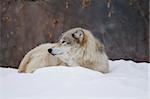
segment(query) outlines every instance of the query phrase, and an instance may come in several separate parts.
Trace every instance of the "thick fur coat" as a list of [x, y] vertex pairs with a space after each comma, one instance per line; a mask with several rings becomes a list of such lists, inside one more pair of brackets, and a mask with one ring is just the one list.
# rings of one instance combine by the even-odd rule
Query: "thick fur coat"
[[61, 65], [72, 66], [80, 66], [88, 68], [94, 70], [104, 73], [107, 73], [108, 71], [108, 58], [105, 51], [104, 45], [94, 37], [92, 33], [88, 30], [81, 28], [73, 28], [63, 33], [62, 37], [61, 37], [60, 41], [54, 44], [48, 43], [50, 44], [43, 44], [33, 49], [25, 55], [25, 56], [21, 62], [19, 68], [19, 72], [32, 72], [39, 68], [49, 66], [57, 66]]

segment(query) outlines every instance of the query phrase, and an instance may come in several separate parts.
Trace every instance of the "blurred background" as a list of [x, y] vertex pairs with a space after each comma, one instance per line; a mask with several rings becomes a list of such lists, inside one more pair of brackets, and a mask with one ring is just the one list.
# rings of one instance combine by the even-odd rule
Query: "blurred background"
[[5, 67], [10, 67], [17, 68], [24, 55], [33, 48], [40, 44], [50, 42], [56, 42], [61, 34], [63, 32], [74, 27], [81, 27], [89, 30], [100, 40], [104, 43], [107, 53], [110, 59], [114, 60], [115, 59], [120, 59], [133, 60], [137, 62], [143, 62], [141, 61], [149, 62], [149, 4], [149, 0], [0, 0], [0, 20], [1, 18], [0, 25], [0, 66]]

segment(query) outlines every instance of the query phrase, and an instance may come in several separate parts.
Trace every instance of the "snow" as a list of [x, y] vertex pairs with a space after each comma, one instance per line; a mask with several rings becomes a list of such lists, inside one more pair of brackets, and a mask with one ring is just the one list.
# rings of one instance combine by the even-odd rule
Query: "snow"
[[148, 68], [150, 65], [149, 63], [136, 63], [132, 61], [118, 60], [114, 61], [109, 61], [110, 67], [110, 72], [106, 74], [102, 74], [102, 73], [81, 67], [74, 67], [56, 66], [43, 68], [39, 69], [33, 73], [18, 73], [16, 69], [6, 68], [0, 68], [0, 99], [148, 99]]

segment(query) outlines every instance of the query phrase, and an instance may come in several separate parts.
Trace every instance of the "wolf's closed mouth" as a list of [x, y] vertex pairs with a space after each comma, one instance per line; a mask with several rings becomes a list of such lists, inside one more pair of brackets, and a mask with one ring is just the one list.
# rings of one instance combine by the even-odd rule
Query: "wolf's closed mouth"
[[50, 53], [54, 56], [58, 54], [56, 54]]
[[56, 53], [51, 53], [53, 56], [58, 55], [60, 55], [64, 53], [54, 54]]

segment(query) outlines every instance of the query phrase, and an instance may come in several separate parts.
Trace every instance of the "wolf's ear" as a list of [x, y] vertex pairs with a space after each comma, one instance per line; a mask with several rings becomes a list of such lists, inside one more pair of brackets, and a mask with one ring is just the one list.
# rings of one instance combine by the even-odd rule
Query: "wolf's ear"
[[72, 37], [76, 39], [82, 38], [84, 34], [84, 31], [80, 30], [76, 30], [78, 31], [74, 31], [76, 32], [72, 34]]

